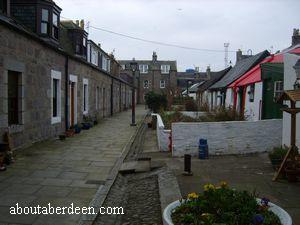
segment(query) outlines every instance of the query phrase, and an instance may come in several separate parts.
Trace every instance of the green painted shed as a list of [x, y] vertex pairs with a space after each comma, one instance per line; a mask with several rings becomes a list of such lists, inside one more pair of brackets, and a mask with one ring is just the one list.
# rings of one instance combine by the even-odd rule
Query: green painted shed
[[282, 106], [275, 101], [279, 98], [283, 92], [284, 67], [283, 63], [264, 63], [262, 64], [261, 65], [261, 76], [263, 83], [262, 107], [262, 119], [281, 119], [283, 114], [281, 108]]

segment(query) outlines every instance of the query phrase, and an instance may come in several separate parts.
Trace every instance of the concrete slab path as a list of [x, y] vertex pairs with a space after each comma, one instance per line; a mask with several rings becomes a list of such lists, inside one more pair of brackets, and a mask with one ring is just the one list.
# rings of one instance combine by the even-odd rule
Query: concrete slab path
[[[131, 111], [129, 110], [104, 119], [100, 124], [92, 128], [64, 141], [56, 140], [47, 141], [35, 144], [30, 147], [19, 152], [17, 155], [15, 163], [9, 166], [7, 171], [0, 173], [0, 225], [17, 224], [50, 225], [57, 224], [61, 225], [66, 224], [76, 224], [81, 215], [10, 215], [9, 208], [17, 203], [22, 207], [29, 206], [45, 206], [49, 203], [54, 207], [68, 207], [72, 202], [74, 206], [83, 207], [88, 207], [97, 190], [104, 184], [110, 171], [119, 157], [120, 157], [125, 146], [137, 128], [130, 126], [131, 118]], [[146, 111], [144, 106], [138, 106], [136, 110], [137, 121], [141, 121], [145, 115]]]

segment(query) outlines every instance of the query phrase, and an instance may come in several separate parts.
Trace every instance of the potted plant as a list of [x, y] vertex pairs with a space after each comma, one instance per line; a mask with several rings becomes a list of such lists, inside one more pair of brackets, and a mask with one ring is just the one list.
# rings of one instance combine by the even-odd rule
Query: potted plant
[[296, 162], [292, 161], [288, 161], [290, 162], [287, 162], [285, 169], [285, 173], [288, 181], [291, 182], [297, 182], [298, 180], [297, 176], [299, 175], [299, 168], [298, 170]]
[[74, 130], [75, 134], [79, 134], [81, 131], [81, 127], [80, 126], [76, 124], [74, 127]]
[[270, 152], [269, 153], [269, 158], [274, 169], [277, 169], [280, 165], [284, 158], [287, 153], [288, 149], [286, 148], [278, 147], [274, 147], [272, 151]]
[[62, 141], [66, 139], [66, 135], [64, 134], [60, 134], [59, 137], [60, 140]]
[[91, 128], [92, 126], [92, 121], [90, 117], [86, 115], [83, 116], [82, 129], [87, 130]]
[[168, 205], [165, 209], [163, 215], [164, 225], [194, 225], [198, 224], [209, 225], [234, 224], [251, 225], [249, 224], [258, 225], [292, 225], [292, 219], [286, 211], [272, 203], [267, 198], [258, 199], [255, 194], [251, 194], [246, 191], [240, 191], [229, 188], [225, 182], [221, 182], [220, 186], [215, 186], [211, 184], [204, 185], [204, 191], [198, 194], [194, 193], [189, 194], [186, 199], [176, 201]]

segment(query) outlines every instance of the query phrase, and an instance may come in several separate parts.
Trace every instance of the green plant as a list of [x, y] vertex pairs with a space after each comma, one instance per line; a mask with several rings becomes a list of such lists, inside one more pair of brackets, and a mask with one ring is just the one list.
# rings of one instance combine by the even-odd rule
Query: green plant
[[288, 149], [284, 147], [274, 147], [272, 151], [270, 153], [269, 151], [268, 157], [269, 155], [270, 160], [283, 160], [288, 151]]
[[174, 112], [168, 112], [161, 110], [160, 113], [159, 113], [162, 118], [164, 124], [166, 129], [171, 129], [171, 124], [177, 122], [198, 122], [200, 121], [196, 118], [194, 118], [187, 116], [183, 115], [177, 108]]
[[237, 190], [228, 188], [226, 182], [222, 182], [221, 185], [216, 187], [211, 184], [204, 185], [204, 192], [199, 194], [193, 193], [189, 194], [186, 199], [181, 201], [181, 205], [174, 209], [171, 216], [172, 220], [175, 225], [219, 225], [223, 224], [230, 225], [254, 225], [258, 224], [263, 225], [281, 225], [279, 218], [273, 213], [268, 210], [269, 206], [268, 205], [269, 200], [265, 198], [261, 199], [261, 204], [258, 204], [255, 193], [252, 194], [246, 191], [237, 191]]
[[205, 116], [202, 116], [198, 118], [203, 122], [212, 122], [229, 121], [243, 121], [247, 119], [247, 118], [242, 115], [235, 110], [229, 107], [229, 108], [224, 107], [220, 107], [218, 108], [207, 112]]
[[145, 102], [149, 109], [156, 113], [160, 110], [163, 109], [165, 110], [167, 106], [167, 99], [166, 95], [162, 94], [158, 94], [151, 91], [152, 92], [148, 92], [145, 96]]
[[191, 99], [186, 100], [185, 103], [185, 110], [188, 111], [198, 111], [198, 108], [196, 103], [194, 99], [191, 98]]

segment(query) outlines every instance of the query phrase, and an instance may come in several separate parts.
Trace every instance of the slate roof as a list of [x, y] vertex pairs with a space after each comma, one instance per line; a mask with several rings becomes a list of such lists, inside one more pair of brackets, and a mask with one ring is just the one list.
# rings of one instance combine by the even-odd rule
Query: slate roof
[[226, 87], [229, 85], [248, 71], [265, 58], [271, 54], [266, 50], [264, 51], [259, 53], [251, 57], [238, 61], [234, 67], [221, 79], [216, 83], [209, 88], [210, 89], [221, 89]]
[[231, 69], [232, 68], [231, 66], [221, 71], [215, 72], [211, 72], [211, 78], [203, 83], [198, 87], [198, 91], [201, 92], [205, 91], [206, 90], [221, 79], [222, 79], [224, 75], [228, 73]]
[[[202, 82], [196, 83], [189, 87], [189, 92], [197, 92], [198, 87], [205, 82], [203, 80]], [[187, 90], [186, 90], [182, 92], [182, 94], [186, 94], [187, 92]]]

